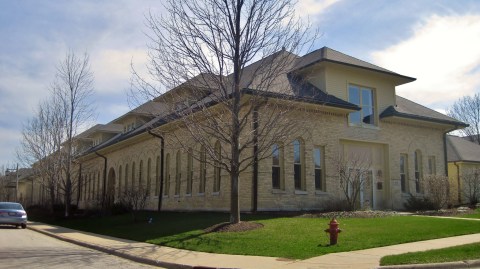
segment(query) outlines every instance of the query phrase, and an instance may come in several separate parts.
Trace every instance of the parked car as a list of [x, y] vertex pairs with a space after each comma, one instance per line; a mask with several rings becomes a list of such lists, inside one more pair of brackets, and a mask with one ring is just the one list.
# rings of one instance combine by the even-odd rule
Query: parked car
[[0, 225], [4, 225], [4, 224], [17, 226], [17, 229], [20, 225], [24, 230], [27, 226], [27, 214], [21, 204], [12, 202], [0, 202]]

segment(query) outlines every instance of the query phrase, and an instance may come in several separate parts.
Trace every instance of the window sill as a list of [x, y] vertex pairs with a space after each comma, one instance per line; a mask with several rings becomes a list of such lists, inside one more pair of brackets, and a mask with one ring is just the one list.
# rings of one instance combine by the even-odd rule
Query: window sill
[[174, 195], [174, 198], [179, 198], [181, 196], [177, 194], [178, 195]]
[[300, 190], [296, 190], [295, 189], [294, 194], [299, 195], [308, 195], [308, 192], [306, 191]]
[[376, 130], [380, 130], [380, 128], [376, 125], [366, 124], [362, 124], [348, 123], [349, 127], [355, 127], [367, 129]]
[[320, 190], [316, 190], [315, 193], [315, 195], [319, 196], [323, 196], [328, 195], [328, 193], [324, 191]]
[[272, 194], [286, 194], [286, 191], [281, 189], [272, 189]]
[[205, 197], [205, 193], [198, 193], [197, 196], [203, 197], [204, 195]]
[[190, 193], [186, 194], [185, 193], [185, 197], [191, 197], [193, 195]]
[[219, 196], [220, 194], [220, 192], [214, 192], [213, 191], [212, 196]]

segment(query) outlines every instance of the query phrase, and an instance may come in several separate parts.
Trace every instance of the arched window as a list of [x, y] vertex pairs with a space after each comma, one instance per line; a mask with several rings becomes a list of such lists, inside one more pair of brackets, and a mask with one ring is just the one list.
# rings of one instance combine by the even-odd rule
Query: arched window
[[103, 184], [100, 183], [104, 181], [102, 179], [101, 181], [100, 172], [98, 172], [97, 175], [97, 200], [100, 200], [101, 198], [101, 191], [103, 188]]
[[159, 195], [160, 187], [160, 156], [157, 156], [156, 163], [156, 172], [155, 176], [156, 180], [155, 191], [155, 195]]
[[204, 146], [202, 144], [200, 151], [200, 164], [199, 162], [200, 167], [199, 172], [200, 172], [199, 179], [200, 177], [199, 188], [199, 193], [203, 194], [204, 192], [205, 194], [206, 178], [206, 172], [207, 168], [206, 163], [206, 151]]
[[124, 186], [125, 191], [128, 190], [128, 184], [129, 186], [128, 181], [129, 169], [128, 162], [125, 166], [125, 173], [124, 178], [125, 176], [124, 180], [125, 184], [124, 183], [125, 188]]
[[272, 188], [275, 189], [284, 189], [284, 183], [283, 178], [284, 180], [283, 169], [283, 147], [282, 147], [278, 144], [274, 144], [272, 147]]
[[121, 197], [122, 193], [122, 171], [123, 173], [122, 169], [122, 165], [120, 165], [119, 168], [118, 185], [118, 197]]
[[143, 190], [146, 187], [145, 184], [143, 177], [144, 173], [143, 172], [143, 160], [141, 160], [139, 164], [139, 180], [138, 178], [139, 185], [139, 189]]
[[151, 158], [149, 158], [147, 162], [147, 184], [146, 188], [147, 192], [147, 196], [150, 196], [151, 186]]
[[294, 156], [294, 182], [295, 190], [305, 190], [304, 173], [303, 168], [304, 170], [304, 149], [303, 142], [298, 139], [293, 142]]
[[175, 181], [175, 194], [177, 197], [180, 193], [181, 183], [181, 153], [179, 149], [176, 154], [176, 171], [175, 176], [176, 174]]
[[215, 151], [214, 170], [214, 181], [213, 192], [216, 193], [220, 192], [221, 171], [221, 146], [219, 141], [218, 140], [215, 144]]
[[91, 197], [90, 197], [93, 201], [95, 198], [95, 190], [96, 192], [95, 188], [96, 184], [95, 173], [93, 173], [91, 187]]
[[166, 154], [165, 167], [165, 176], [164, 181], [165, 179], [164, 188], [164, 195], [167, 196], [168, 196], [169, 192], [170, 182], [170, 154], [168, 153]]
[[416, 150], [414, 153], [414, 157], [415, 175], [415, 188], [417, 193], [419, 193], [423, 192], [421, 184], [421, 180], [423, 176], [422, 158], [422, 154], [420, 150]]
[[131, 189], [133, 190], [135, 186], [135, 182], [136, 172], [135, 162], [132, 163], [131, 174]]
[[193, 172], [193, 160], [192, 151], [191, 147], [188, 151], [187, 160], [187, 181], [186, 194], [191, 194], [192, 190]]

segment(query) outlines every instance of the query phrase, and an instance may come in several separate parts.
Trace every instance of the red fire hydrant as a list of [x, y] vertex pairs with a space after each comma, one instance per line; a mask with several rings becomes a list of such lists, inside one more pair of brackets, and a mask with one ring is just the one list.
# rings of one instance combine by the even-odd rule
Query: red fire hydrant
[[330, 234], [330, 245], [334, 245], [337, 244], [338, 235], [342, 230], [338, 228], [339, 224], [335, 218], [334, 218], [330, 221], [329, 226], [329, 228], [325, 230], [325, 232]]

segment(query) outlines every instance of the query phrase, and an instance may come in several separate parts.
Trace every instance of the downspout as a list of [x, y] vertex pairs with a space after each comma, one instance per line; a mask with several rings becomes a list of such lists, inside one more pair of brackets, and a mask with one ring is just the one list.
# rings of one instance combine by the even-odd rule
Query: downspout
[[103, 155], [100, 154], [96, 151], [95, 150], [95, 154], [100, 157], [104, 159], [104, 165], [103, 182], [102, 199], [102, 209], [105, 210], [106, 187], [106, 183], [107, 167], [107, 158]]
[[454, 162], [455, 167], [456, 165], [457, 173], [457, 179], [456, 177], [457, 183], [457, 200], [460, 205], [461, 203], [461, 189], [460, 184], [461, 186], [460, 175], [460, 168], [458, 164], [456, 163], [458, 162]]
[[160, 139], [161, 140], [160, 165], [160, 188], [158, 196], [158, 212], [160, 212], [162, 207], [163, 188], [164, 176], [164, 137], [160, 135], [154, 133], [150, 130], [148, 130], [148, 133], [153, 136]]
[[78, 207], [80, 199], [80, 196], [83, 189], [82, 174], [82, 163], [79, 163], [79, 172], [78, 183], [79, 183], [77, 195], [77, 201], [76, 203], [77, 207]]
[[258, 109], [254, 108], [252, 116], [253, 116], [253, 153], [254, 157], [253, 162], [253, 167], [252, 198], [252, 212], [257, 212], [258, 206], [258, 124]]

